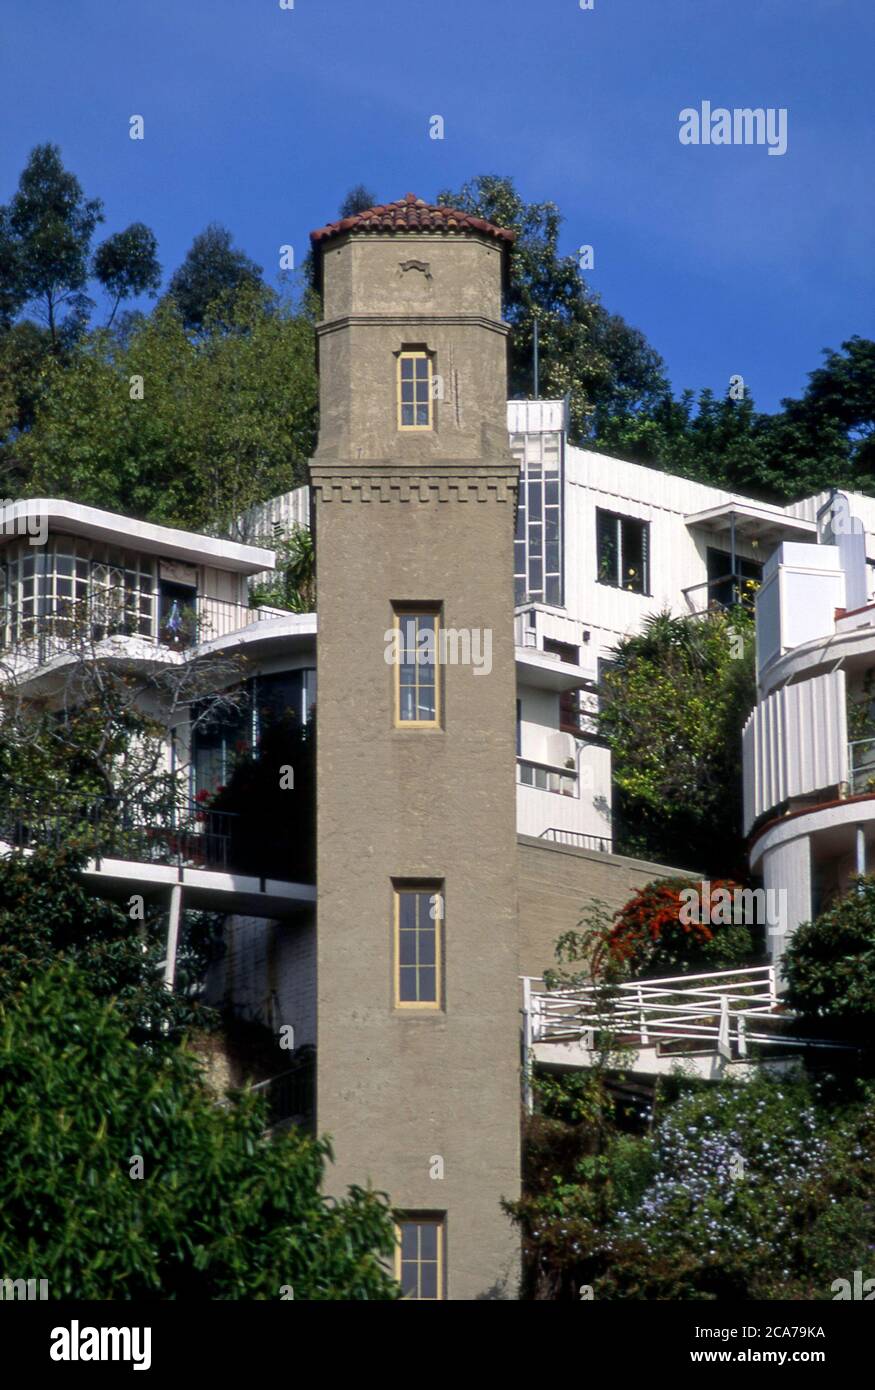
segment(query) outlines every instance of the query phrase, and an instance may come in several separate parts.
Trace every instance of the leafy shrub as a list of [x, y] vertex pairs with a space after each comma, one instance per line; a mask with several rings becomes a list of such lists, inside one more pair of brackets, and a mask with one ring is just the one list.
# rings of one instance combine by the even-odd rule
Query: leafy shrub
[[875, 1020], [875, 877], [859, 878], [852, 890], [813, 921], [801, 924], [790, 939], [784, 959], [784, 971], [788, 985], [786, 999], [789, 1006], [801, 1014], [815, 1031], [839, 1038], [848, 1038], [871, 1042]]
[[530, 1296], [575, 1299], [582, 1284], [590, 1285], [597, 1300], [669, 1300], [832, 1299], [832, 1283], [861, 1269], [865, 1277], [875, 1277], [875, 1205], [870, 1191], [875, 1153], [875, 1086], [857, 1081], [848, 1090], [831, 1080], [760, 1075], [746, 1082], [693, 1083], [670, 1079], [657, 1091], [650, 1131], [630, 1133], [609, 1117], [595, 1143], [588, 1116], [580, 1121], [581, 1139], [575, 1144], [558, 1116], [564, 1111], [555, 1094], [547, 1096], [548, 1117], [535, 1116], [526, 1150], [539, 1154], [538, 1182], [528, 1182], [525, 1198], [508, 1208], [523, 1233]]
[[[721, 916], [708, 912], [704, 900], [709, 888], [702, 881], [690, 878], [667, 878], [646, 884], [614, 915], [611, 924], [597, 932], [592, 954], [593, 974], [625, 970], [635, 976], [696, 972], [700, 970], [730, 968], [748, 959], [754, 951], [753, 935], [746, 925], [734, 922], [724, 923]], [[710, 883], [711, 899], [723, 889], [731, 894], [740, 886], [729, 880], [716, 880]], [[690, 899], [681, 895], [694, 891], [703, 907], [694, 913], [682, 911]]]

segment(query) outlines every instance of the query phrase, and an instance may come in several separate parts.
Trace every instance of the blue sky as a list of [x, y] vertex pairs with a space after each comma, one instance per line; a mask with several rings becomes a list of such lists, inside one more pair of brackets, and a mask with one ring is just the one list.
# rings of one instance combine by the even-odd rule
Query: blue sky
[[[385, 201], [412, 190], [426, 199], [481, 172], [511, 174], [526, 200], [553, 199], [565, 215], [563, 250], [593, 244], [596, 268], [587, 276], [608, 307], [641, 328], [666, 360], [674, 386], [725, 390], [731, 375], [741, 373], [761, 408], [774, 409], [783, 395], [799, 393], [822, 350], [856, 333], [874, 337], [875, 107], [871, 99], [875, 4], [862, 0], [596, 0], [590, 12], [573, 0], [296, 0], [291, 12], [265, 0], [0, 0], [0, 202], [10, 197], [30, 147], [54, 140], [87, 192], [105, 201], [104, 235], [139, 219], [154, 228], [168, 275], [207, 221], [224, 222], [244, 249], [273, 274], [284, 242], [304, 255], [309, 230], [333, 218], [349, 186], [362, 181]], [[678, 113], [706, 99], [716, 106], [787, 107], [789, 146], [784, 156], [769, 156], [765, 147], [680, 146]], [[128, 138], [132, 114], [145, 117], [145, 140]], [[429, 117], [444, 117], [445, 139], [429, 140]]]

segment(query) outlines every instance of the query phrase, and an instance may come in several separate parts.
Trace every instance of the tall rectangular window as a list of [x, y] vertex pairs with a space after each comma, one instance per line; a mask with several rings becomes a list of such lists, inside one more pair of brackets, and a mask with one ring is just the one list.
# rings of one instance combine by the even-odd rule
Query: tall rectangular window
[[555, 606], [563, 606], [562, 434], [558, 432], [511, 435], [511, 452], [520, 465], [520, 481], [515, 540], [515, 605], [534, 600]]
[[444, 1219], [438, 1216], [418, 1217], [412, 1215], [398, 1222], [396, 1230], [398, 1243], [396, 1248], [395, 1275], [402, 1288], [403, 1297], [412, 1301], [431, 1301], [443, 1299], [444, 1259]]
[[442, 939], [444, 911], [442, 885], [437, 883], [395, 888], [394, 1000], [396, 1008], [441, 1008]]
[[636, 519], [597, 509], [597, 582], [640, 594], [650, 593], [649, 574], [649, 523]]
[[395, 724], [406, 727], [433, 727], [439, 725], [440, 715], [439, 645], [440, 635], [440, 620], [437, 611], [416, 611], [398, 608], [394, 614], [395, 640], [394, 662], [395, 674]]
[[433, 392], [432, 359], [425, 350], [405, 350], [398, 355], [398, 427], [405, 430], [432, 430], [432, 402]]

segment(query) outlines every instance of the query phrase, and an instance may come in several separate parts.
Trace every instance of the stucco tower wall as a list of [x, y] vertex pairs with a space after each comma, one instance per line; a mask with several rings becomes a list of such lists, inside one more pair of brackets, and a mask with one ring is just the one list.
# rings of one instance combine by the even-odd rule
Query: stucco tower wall
[[[318, 701], [318, 1127], [332, 1136], [337, 1157], [330, 1188], [373, 1181], [404, 1211], [446, 1213], [446, 1294], [453, 1299], [514, 1295], [517, 1275], [518, 1243], [499, 1202], [519, 1192], [519, 1028], [514, 751], [515, 747], [512, 555], [516, 469], [509, 456], [505, 429], [506, 339], [500, 321], [501, 251], [477, 237], [411, 235], [349, 238], [324, 254], [325, 311], [331, 328], [319, 327], [323, 433], [312, 467], [319, 593]], [[489, 675], [460, 664], [443, 666], [443, 722], [439, 729], [406, 729], [393, 724], [393, 669], [384, 659], [394, 603], [440, 603], [444, 625], [492, 633], [492, 668]], [[392, 892], [394, 879], [442, 880], [445, 886], [444, 1007], [432, 1012], [394, 1009]], [[394, 353], [404, 344], [421, 343], [434, 354], [436, 372], [453, 363], [453, 394], [437, 404], [436, 430], [416, 437], [397, 430]], [[431, 1178], [433, 1157], [442, 1157], [445, 1177]], [[429, 268], [402, 270], [399, 263], [416, 260]]]

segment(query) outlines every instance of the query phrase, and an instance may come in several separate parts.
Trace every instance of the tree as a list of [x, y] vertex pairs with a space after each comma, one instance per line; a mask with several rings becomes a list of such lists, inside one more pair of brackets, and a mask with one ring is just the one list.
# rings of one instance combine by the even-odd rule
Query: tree
[[249, 287], [239, 292], [232, 307], [208, 315], [198, 336], [188, 333], [172, 301], [162, 301], [151, 316], [135, 324], [122, 342], [113, 333], [97, 332], [84, 339], [67, 368], [55, 367], [30, 431], [15, 443], [16, 466], [31, 478], [30, 489], [37, 495], [60, 496], [169, 525], [233, 534], [244, 509], [302, 483], [315, 440], [317, 397], [313, 324], [292, 302]]
[[176, 303], [185, 329], [197, 331], [203, 330], [211, 310], [216, 313], [218, 306], [228, 307], [242, 288], [262, 288], [262, 268], [254, 263], [241, 249], [233, 247], [231, 232], [212, 222], [203, 232], [196, 236], [181, 266], [174, 273], [169, 284], [169, 294]]
[[5, 496], [20, 496], [28, 484], [28, 472], [18, 452], [17, 442], [33, 424], [46, 381], [52, 377], [52, 364], [56, 362], [48, 329], [26, 318], [0, 332], [0, 469], [3, 473]]
[[[173, 994], [164, 987], [160, 967], [166, 948], [166, 914], [150, 905], [141, 918], [133, 919], [117, 904], [104, 900], [84, 885], [81, 873], [88, 855], [87, 836], [79, 836], [72, 827], [70, 834], [54, 844], [44, 844], [31, 853], [7, 853], [0, 861], [0, 1004], [12, 1001], [62, 961], [76, 968], [94, 996], [104, 1000], [114, 999], [117, 1013], [133, 1039], [154, 1049], [177, 1046], [190, 1027], [212, 1029], [217, 1020], [182, 988]], [[181, 927], [177, 982], [198, 980], [216, 944], [204, 934], [200, 914], [185, 914]]]
[[639, 331], [605, 310], [597, 296], [585, 285], [576, 256], [559, 254], [558, 246], [562, 217], [554, 202], [524, 203], [510, 178], [482, 174], [455, 191], [441, 191], [438, 202], [473, 214], [517, 233], [510, 259], [508, 294], [504, 312], [512, 328], [510, 347], [510, 388], [513, 395], [524, 397], [532, 395], [533, 325], [538, 320], [541, 396], [569, 397], [571, 435], [574, 441], [587, 444], [600, 436], [609, 419], [638, 411], [659, 399], [668, 388], [663, 362]]
[[[635, 978], [725, 969], [745, 963], [754, 952], [752, 933], [729, 912], [708, 907], [715, 902], [721, 910], [728, 899], [717, 897], [721, 892], [733, 895], [739, 885], [727, 880], [708, 881], [707, 886], [699, 879], [676, 877], [655, 880], [638, 890], [627, 903], [609, 918], [604, 913], [580, 922], [578, 931], [566, 933], [559, 942], [564, 958], [585, 960], [594, 979], [631, 976]], [[700, 904], [698, 910], [683, 911], [692, 902]]]
[[[18, 189], [0, 220], [0, 242], [8, 248], [3, 263], [2, 293], [8, 305], [32, 301], [49, 329], [53, 348], [57, 347], [61, 334], [79, 331], [91, 305], [86, 292], [91, 241], [96, 225], [104, 220], [101, 200], [86, 199], [77, 178], [64, 168], [59, 147], [52, 144], [35, 146], [21, 175]], [[61, 317], [65, 310], [69, 313], [66, 321]]]
[[104, 288], [113, 298], [113, 306], [107, 325], [111, 325], [121, 301], [148, 292], [155, 294], [160, 286], [161, 270], [157, 257], [157, 240], [149, 228], [138, 222], [106, 239], [97, 249], [94, 258], [94, 274]]
[[[99, 802], [114, 815], [131, 816], [135, 811], [154, 823], [172, 825], [175, 812], [187, 803], [187, 777], [167, 770], [167, 731], [183, 720], [192, 734], [204, 723], [238, 709], [243, 701], [241, 682], [247, 666], [240, 653], [201, 653], [179, 662], [126, 660], [128, 638], [137, 633], [139, 618], [124, 609], [124, 592], [118, 588], [101, 595], [96, 591], [80, 603], [58, 600], [54, 611], [40, 618], [41, 630], [23, 636], [18, 664], [0, 665], [0, 820], [8, 829], [17, 819], [34, 820], [43, 812], [73, 828], [83, 820], [83, 809]], [[52, 664], [35, 693], [29, 683], [35, 663]]]
[[540, 1076], [537, 1087], [540, 1109], [527, 1122], [524, 1150], [524, 1196], [507, 1207], [523, 1237], [526, 1297], [574, 1301], [587, 1294], [597, 1300], [739, 1301], [765, 1299], [832, 1300], [836, 1277], [866, 1267], [875, 1238], [870, 1173], [875, 1151], [875, 1090], [869, 1082], [817, 1082], [804, 1075], [774, 1077], [761, 1072], [745, 1081], [689, 1082], [678, 1076], [656, 1080], [650, 1100], [637, 1088], [625, 1089], [622, 1073], [600, 1079], [589, 1073]]
[[780, 410], [772, 414], [757, 411], [749, 388], [740, 399], [703, 390], [696, 400], [689, 390], [674, 398], [669, 390], [632, 414], [618, 414], [602, 422], [595, 445], [601, 451], [783, 505], [834, 486], [869, 492], [875, 490], [875, 342], [856, 336], [843, 343], [841, 351], [825, 350], [826, 365], [812, 372], [802, 397], [783, 399]]
[[711, 610], [704, 615], [675, 617], [666, 612], [649, 617], [640, 634], [622, 640], [615, 649], [614, 663], [605, 676], [598, 726], [610, 745], [620, 843], [627, 852], [719, 875], [739, 876], [744, 855], [741, 828], [740, 740], [742, 727], [755, 699], [753, 619], [744, 606], [729, 611]]
[[36, 979], [0, 1009], [0, 1266], [5, 1272], [37, 1270], [49, 1283], [50, 1297], [86, 1299], [219, 1299], [390, 1300], [400, 1292], [384, 1266], [394, 1247], [391, 1213], [384, 1195], [355, 1187], [337, 1202], [322, 1196], [319, 1189], [331, 1154], [330, 1144], [293, 1130], [268, 1138], [264, 1103], [249, 1092], [229, 1094], [222, 1106], [205, 1086], [195, 1058], [182, 1048], [155, 1050], [134, 1045], [118, 1005], [95, 997], [76, 968], [62, 964]]
[[360, 183], [350, 189], [339, 208], [338, 215], [340, 219], [348, 217], [367, 210], [377, 205], [377, 197], [364, 185]]
[[786, 1003], [804, 1018], [808, 1027], [823, 1036], [871, 1044], [875, 1011], [875, 877], [860, 877], [848, 892], [826, 909], [816, 920], [800, 924], [790, 937], [783, 963], [787, 984]]

